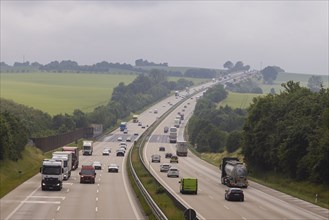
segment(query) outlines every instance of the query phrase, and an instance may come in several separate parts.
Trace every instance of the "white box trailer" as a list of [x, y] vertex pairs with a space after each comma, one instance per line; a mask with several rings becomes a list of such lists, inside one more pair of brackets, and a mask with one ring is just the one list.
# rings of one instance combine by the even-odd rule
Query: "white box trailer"
[[64, 166], [64, 179], [67, 180], [69, 179], [71, 175], [72, 165], [72, 160], [73, 154], [72, 152], [60, 151], [56, 151], [52, 153], [52, 159], [59, 160], [63, 160]]

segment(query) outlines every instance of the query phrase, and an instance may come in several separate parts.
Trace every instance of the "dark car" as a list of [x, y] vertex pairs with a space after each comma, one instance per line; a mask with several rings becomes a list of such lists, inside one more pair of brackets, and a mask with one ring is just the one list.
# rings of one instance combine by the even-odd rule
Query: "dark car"
[[173, 154], [171, 153], [166, 153], [165, 156], [165, 158], [171, 158]]
[[117, 151], [116, 156], [125, 156], [125, 152], [121, 150], [119, 151]]
[[170, 128], [166, 126], [165, 128], [164, 126], [164, 133], [168, 133], [169, 129]]
[[159, 149], [159, 151], [165, 151], [165, 147], [164, 146], [160, 146]]
[[225, 200], [232, 201], [244, 201], [244, 194], [242, 189], [238, 188], [230, 188], [226, 190], [225, 191]]

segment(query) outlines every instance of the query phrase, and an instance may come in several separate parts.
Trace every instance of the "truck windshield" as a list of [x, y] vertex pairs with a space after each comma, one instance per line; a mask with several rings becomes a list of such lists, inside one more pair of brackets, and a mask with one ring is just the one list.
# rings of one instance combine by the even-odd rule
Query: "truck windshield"
[[84, 175], [94, 175], [95, 171], [90, 169], [91, 170], [81, 170], [81, 174]]
[[61, 167], [59, 166], [43, 166], [42, 173], [42, 174], [51, 175], [59, 175], [61, 172]]
[[83, 146], [84, 150], [90, 150], [92, 148], [89, 146], [84, 146], [84, 148]]

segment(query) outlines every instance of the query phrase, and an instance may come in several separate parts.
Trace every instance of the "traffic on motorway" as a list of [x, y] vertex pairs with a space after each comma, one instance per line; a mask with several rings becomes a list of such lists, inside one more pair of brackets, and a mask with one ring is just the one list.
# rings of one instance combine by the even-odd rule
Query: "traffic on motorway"
[[[139, 115], [134, 115], [133, 120], [120, 124], [119, 128], [97, 140], [84, 143], [84, 147], [80, 152], [73, 148], [64, 148], [45, 161], [38, 175], [31, 178], [1, 199], [1, 219], [145, 219], [145, 216], [133, 191], [130, 186], [126, 171], [127, 154], [134, 142], [145, 132], [147, 128], [187, 95], [189, 91], [183, 91], [158, 103]], [[261, 190], [256, 183], [248, 181], [248, 188], [239, 188], [243, 194], [243, 199], [241, 199], [241, 193], [233, 190], [229, 191], [230, 175], [223, 175], [224, 167], [220, 169], [201, 160], [188, 150], [186, 141], [183, 136], [184, 128], [193, 111], [198, 98], [202, 97], [202, 91], [217, 82], [212, 82], [198, 87], [195, 91], [200, 89], [200, 93], [188, 98], [167, 117], [161, 123], [153, 132], [144, 148], [143, 156], [151, 172], [168, 191], [178, 199], [182, 204], [195, 210], [199, 219], [274, 219], [327, 219], [328, 213], [321, 209], [314, 211], [295, 205], [301, 201], [286, 196], [266, 188]], [[226, 185], [222, 184], [222, 178]], [[54, 169], [51, 164], [56, 165]], [[239, 200], [234, 202], [228, 200]], [[190, 92], [194, 92], [191, 87]]]

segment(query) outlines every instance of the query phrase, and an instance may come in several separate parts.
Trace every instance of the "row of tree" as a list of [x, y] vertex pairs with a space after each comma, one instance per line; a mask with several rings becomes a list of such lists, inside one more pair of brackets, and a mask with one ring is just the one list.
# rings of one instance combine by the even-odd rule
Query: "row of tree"
[[290, 81], [282, 85], [286, 90], [277, 95], [272, 94], [254, 99], [248, 111], [248, 115], [243, 130], [243, 149], [245, 160], [250, 167], [264, 171], [272, 171], [277, 172], [283, 175], [302, 180], [306, 180], [329, 184], [329, 178], [328, 172], [329, 162], [329, 89], [322, 89], [316, 93], [307, 88], [302, 87], [297, 83]]
[[231, 72], [244, 71], [248, 71], [250, 70], [250, 66], [248, 65], [243, 65], [245, 64], [241, 61], [237, 61], [234, 65], [232, 61], [226, 61], [223, 65], [223, 67], [227, 69], [227, 72]]
[[141, 59], [137, 59], [135, 62], [135, 66], [163, 66], [168, 67], [168, 63], [159, 63], [159, 64], [152, 62], [150, 62], [146, 60]]
[[190, 143], [196, 146], [197, 151], [202, 152], [223, 152], [225, 149], [231, 152], [240, 147], [240, 144], [236, 144], [236, 140], [240, 143], [241, 135], [241, 131], [246, 113], [247, 112], [241, 109], [233, 109], [227, 106], [223, 107], [218, 107], [218, 103], [226, 98], [228, 93], [223, 87], [222, 85], [216, 85], [208, 90], [197, 102], [194, 113], [188, 124], [188, 134]]
[[245, 81], [241, 81], [237, 83], [231, 82], [226, 82], [225, 85], [225, 89], [226, 89], [233, 92], [244, 93], [251, 93], [262, 94], [263, 92], [261, 88], [260, 88], [256, 82], [250, 79], [249, 79]]
[[0, 159], [8, 158], [14, 160], [20, 159], [20, 154], [25, 145], [30, 137], [42, 137], [65, 133], [80, 128], [88, 127], [91, 123], [102, 124], [104, 129], [114, 126], [118, 121], [143, 108], [155, 102], [168, 95], [171, 90], [180, 90], [193, 85], [193, 82], [183, 79], [181, 79], [176, 82], [172, 81], [168, 82], [165, 73], [157, 70], [153, 70], [147, 75], [141, 74], [129, 85], [120, 84], [114, 88], [113, 94], [107, 105], [98, 106], [93, 112], [85, 113], [78, 109], [74, 110], [73, 114], [59, 114], [52, 117], [48, 114], [30, 107], [15, 103], [12, 101], [1, 99], [0, 119], [1, 139], [0, 151], [1, 155]]

